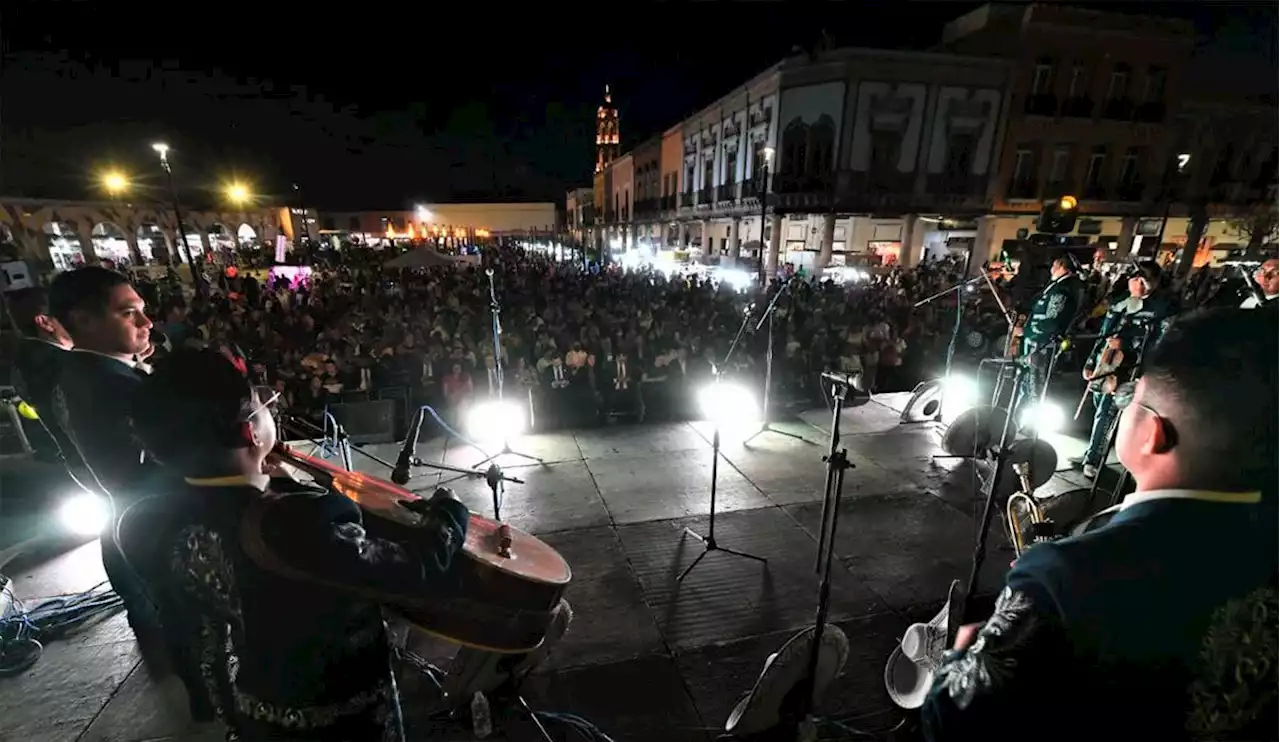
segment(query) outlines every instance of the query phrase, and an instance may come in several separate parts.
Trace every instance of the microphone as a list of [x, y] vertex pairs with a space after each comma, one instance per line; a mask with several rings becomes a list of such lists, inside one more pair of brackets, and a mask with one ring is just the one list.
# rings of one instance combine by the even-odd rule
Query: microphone
[[408, 483], [411, 478], [411, 466], [414, 459], [425, 411], [419, 408], [399, 454], [391, 475], [392, 482], [402, 486]]
[[863, 378], [861, 373], [850, 374], [842, 372], [823, 371], [820, 377], [831, 382], [853, 388], [855, 390], [861, 392], [865, 392]]

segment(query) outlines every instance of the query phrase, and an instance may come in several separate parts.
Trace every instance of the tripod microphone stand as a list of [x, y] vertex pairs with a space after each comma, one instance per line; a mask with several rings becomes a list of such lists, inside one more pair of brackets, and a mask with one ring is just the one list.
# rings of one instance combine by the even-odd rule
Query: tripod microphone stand
[[[718, 545], [715, 535], [716, 507], [718, 476], [718, 462], [720, 458], [721, 441], [720, 424], [713, 411], [712, 418], [713, 431], [712, 442], [712, 460], [710, 494], [710, 507], [708, 533], [704, 536], [687, 527], [683, 529], [681, 537], [690, 536], [702, 542], [704, 549], [678, 576], [677, 582], [681, 583], [708, 554], [714, 551], [723, 552], [736, 556], [767, 563], [766, 558]], [[715, 388], [719, 388], [724, 370], [736, 349], [750, 319], [751, 305], [745, 310], [743, 319], [738, 331], [721, 365], [714, 369], [715, 381]]]
[[[489, 267], [486, 272], [489, 288], [492, 334], [494, 358], [494, 384], [496, 388], [496, 400], [500, 402], [504, 401], [504, 368], [502, 357], [501, 337], [502, 333], [500, 317], [501, 307], [497, 297], [494, 279], [494, 270]], [[500, 456], [512, 454], [545, 466], [545, 461], [538, 457], [511, 449], [508, 438], [504, 435], [502, 441], [502, 448], [474, 465], [475, 469], [488, 464], [492, 465]], [[495, 504], [498, 497], [497, 490], [495, 490]], [[491, 388], [491, 399], [495, 393]]]
[[772, 380], [772, 371], [774, 351], [774, 319], [777, 303], [784, 292], [789, 290], [794, 279], [789, 279], [778, 287], [755, 328], [757, 333], [764, 324], [768, 323], [765, 378], [761, 409], [762, 426], [743, 442], [744, 446], [748, 444], [758, 436], [767, 432], [789, 437], [807, 443], [811, 442], [797, 434], [774, 428], [770, 420], [770, 396]]

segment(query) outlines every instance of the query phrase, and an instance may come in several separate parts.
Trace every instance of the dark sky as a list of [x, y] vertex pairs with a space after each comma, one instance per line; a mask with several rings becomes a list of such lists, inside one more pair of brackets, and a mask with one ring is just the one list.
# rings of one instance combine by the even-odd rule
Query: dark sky
[[[293, 182], [301, 184], [308, 204], [337, 209], [398, 208], [422, 200], [561, 199], [566, 188], [591, 182], [593, 118], [605, 82], [612, 85], [621, 110], [624, 149], [669, 126], [781, 58], [795, 45], [812, 46], [826, 29], [837, 44], [920, 49], [936, 42], [941, 25], [980, 3], [851, 0], [818, 4], [777, 2], [621, 3], [546, 5], [394, 5], [375, 2], [314, 4], [290, 16], [263, 9], [270, 2], [146, 5], [124, 3], [9, 0], [0, 18], [5, 63], [0, 81], [0, 188], [6, 196], [94, 197], [96, 172], [116, 166], [158, 186], [156, 162], [148, 143], [167, 140], [184, 198], [196, 202], [215, 197], [220, 183], [239, 177], [268, 199], [282, 200]], [[1270, 53], [1270, 88], [1275, 91], [1275, 3], [1116, 3], [1107, 8], [1189, 17], [1204, 35], [1232, 40], [1218, 49], [1247, 56]]]

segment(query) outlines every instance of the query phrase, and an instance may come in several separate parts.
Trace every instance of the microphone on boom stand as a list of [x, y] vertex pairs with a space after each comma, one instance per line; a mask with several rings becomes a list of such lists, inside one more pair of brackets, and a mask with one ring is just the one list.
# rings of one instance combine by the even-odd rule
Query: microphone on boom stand
[[403, 486], [411, 480], [411, 468], [416, 455], [416, 449], [425, 412], [419, 408], [400, 451], [391, 475], [391, 479], [395, 484]]

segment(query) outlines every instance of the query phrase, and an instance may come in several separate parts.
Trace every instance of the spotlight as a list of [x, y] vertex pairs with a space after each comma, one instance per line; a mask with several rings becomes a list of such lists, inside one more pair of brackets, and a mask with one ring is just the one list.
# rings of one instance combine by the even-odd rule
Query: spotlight
[[523, 406], [513, 401], [503, 400], [490, 400], [475, 404], [467, 413], [465, 427], [468, 436], [478, 443], [502, 443], [527, 431], [527, 416]]
[[102, 496], [87, 492], [81, 492], [66, 499], [59, 508], [58, 517], [61, 524], [66, 531], [77, 536], [93, 536], [100, 535], [110, 521], [110, 508], [107, 502]]
[[701, 389], [698, 396], [699, 406], [704, 418], [715, 423], [719, 428], [731, 430], [761, 423], [758, 403], [752, 391], [740, 384], [728, 383], [712, 383]]
[[1022, 430], [1029, 431], [1034, 430], [1037, 434], [1056, 433], [1062, 429], [1066, 420], [1066, 414], [1063, 407], [1046, 400], [1027, 406], [1020, 415], [1019, 423]]
[[957, 375], [950, 375], [943, 380], [943, 400], [942, 421], [948, 424], [953, 421], [961, 414], [977, 405], [979, 401], [979, 390], [977, 382], [969, 377]]

